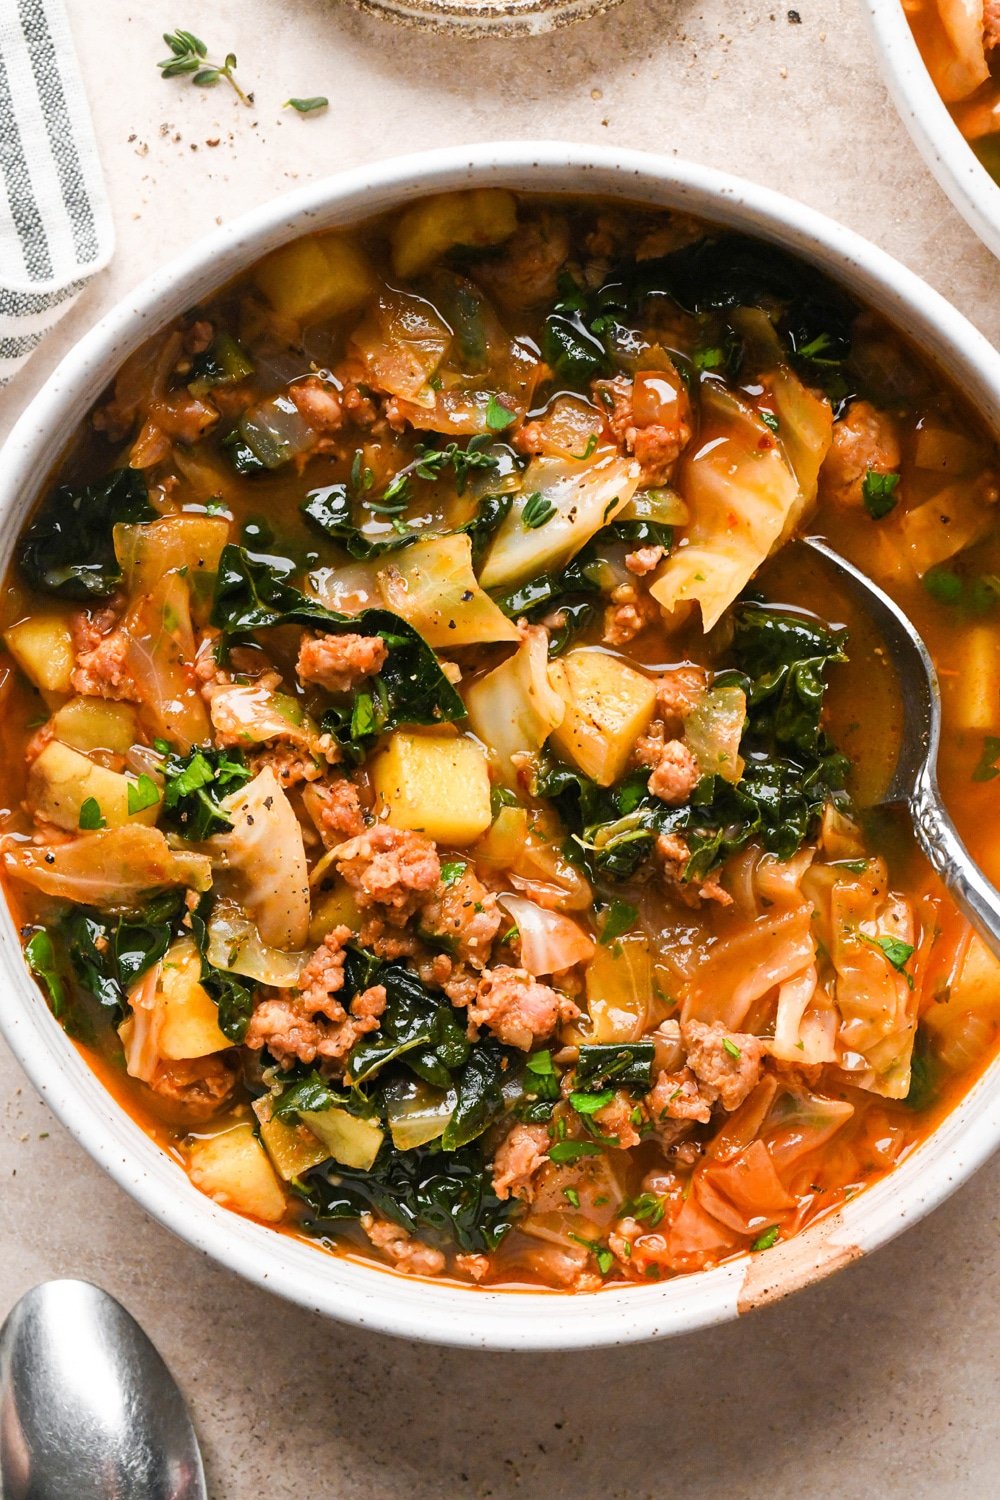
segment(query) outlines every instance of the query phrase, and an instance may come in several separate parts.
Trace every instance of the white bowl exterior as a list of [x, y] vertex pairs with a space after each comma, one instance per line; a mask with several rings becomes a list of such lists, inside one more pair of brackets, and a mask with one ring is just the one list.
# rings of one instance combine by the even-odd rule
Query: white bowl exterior
[[994, 254], [1000, 257], [1000, 189], [966, 141], [939, 94], [923, 60], [899, 0], [864, 0], [864, 8], [885, 80], [900, 116], [934, 177], [957, 210]]
[[[251, 1280], [307, 1307], [350, 1323], [413, 1339], [483, 1348], [532, 1350], [594, 1347], [668, 1336], [713, 1324], [783, 1295], [872, 1250], [934, 1207], [993, 1152], [1000, 1140], [1000, 1063], [995, 1063], [931, 1137], [883, 1181], [785, 1244], [692, 1276], [580, 1296], [467, 1289], [405, 1277], [352, 1257], [335, 1257], [220, 1208], [193, 1188], [179, 1165], [157, 1147], [114, 1100], [59, 1027], [26, 971], [12, 917], [4, 904], [0, 917], [0, 967], [6, 987], [0, 1025], [13, 1051], [48, 1105], [99, 1164], [154, 1217], [190, 1244]], [[68, 437], [129, 352], [152, 333], [273, 247], [301, 233], [350, 223], [425, 194], [487, 184], [547, 193], [596, 193], [668, 206], [780, 243], [825, 270], [896, 324], [955, 380], [994, 428], [1000, 425], [1000, 357], [975, 329], [930, 288], [870, 243], [784, 196], [698, 166], [641, 153], [554, 143], [512, 142], [446, 149], [366, 167], [306, 187], [229, 224], [153, 275], [98, 323], [65, 358], [13, 429], [0, 461], [0, 566], [6, 565], [19, 529]]]

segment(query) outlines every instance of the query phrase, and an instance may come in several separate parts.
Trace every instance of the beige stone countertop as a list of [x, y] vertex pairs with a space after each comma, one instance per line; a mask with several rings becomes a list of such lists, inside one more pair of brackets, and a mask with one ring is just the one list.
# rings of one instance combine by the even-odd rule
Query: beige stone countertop
[[[568, 1356], [481, 1355], [404, 1344], [321, 1321], [247, 1285], [174, 1240], [110, 1183], [39, 1102], [5, 1049], [0, 1048], [0, 1314], [34, 1281], [63, 1274], [92, 1278], [121, 1298], [157, 1342], [185, 1389], [204, 1445], [212, 1500], [462, 1500], [466, 1497], [713, 1500], [992, 1497], [999, 1493], [1000, 1259], [997, 1252], [999, 1162], [993, 1161], [939, 1211], [878, 1254], [819, 1286], [737, 1324], [656, 1346]], [[926, 171], [885, 94], [857, 0], [796, 0], [796, 14], [762, 0], [626, 0], [609, 15], [530, 42], [465, 42], [401, 31], [336, 0], [68, 0], [115, 215], [117, 256], [0, 401], [0, 437], [75, 337], [149, 271], [231, 216], [311, 178], [402, 151], [501, 137], [553, 137], [679, 153], [790, 193], [868, 235], [925, 277], [995, 340], [1000, 334], [997, 264], [959, 219]], [[218, 53], [234, 50], [255, 107], [245, 110], [224, 86], [208, 92], [157, 77], [161, 31], [191, 27]], [[287, 96], [329, 95], [329, 112], [301, 118], [280, 107]]]

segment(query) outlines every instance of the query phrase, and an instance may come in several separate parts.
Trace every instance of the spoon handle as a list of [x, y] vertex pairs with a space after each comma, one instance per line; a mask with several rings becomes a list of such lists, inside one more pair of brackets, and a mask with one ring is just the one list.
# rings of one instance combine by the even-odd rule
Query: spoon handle
[[1000, 958], [1000, 892], [987, 878], [971, 856], [943, 804], [936, 778], [925, 768], [910, 800], [910, 809], [916, 834], [923, 851], [961, 910], [993, 953]]

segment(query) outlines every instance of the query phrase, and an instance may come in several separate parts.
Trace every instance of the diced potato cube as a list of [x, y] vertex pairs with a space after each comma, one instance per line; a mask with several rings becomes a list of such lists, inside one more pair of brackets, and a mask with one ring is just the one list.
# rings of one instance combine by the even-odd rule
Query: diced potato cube
[[56, 826], [71, 831], [79, 830], [82, 806], [93, 799], [103, 822], [94, 825], [115, 828], [128, 824], [154, 824], [161, 808], [158, 802], [129, 816], [128, 806], [129, 778], [100, 765], [77, 750], [56, 740], [51, 740], [33, 762], [28, 775], [27, 798], [30, 807]]
[[273, 1118], [260, 1124], [260, 1136], [276, 1171], [283, 1180], [290, 1181], [329, 1158], [330, 1152], [309, 1129], [300, 1124], [293, 1124], [277, 1118]]
[[367, 1171], [374, 1162], [384, 1138], [384, 1132], [376, 1123], [353, 1115], [336, 1105], [323, 1110], [299, 1112], [301, 1121], [322, 1144], [327, 1155], [344, 1166]]
[[162, 1008], [158, 1044], [161, 1055], [170, 1060], [193, 1059], [226, 1049], [233, 1045], [219, 1029], [217, 1006], [200, 982], [201, 972], [201, 958], [193, 938], [183, 938], [173, 944], [164, 958], [159, 988]]
[[1000, 632], [992, 625], [980, 624], [967, 628], [963, 636], [961, 670], [957, 676], [945, 678], [945, 692], [948, 696], [953, 726], [960, 729], [988, 732], [1000, 728]]
[[254, 281], [278, 314], [299, 323], [330, 318], [362, 305], [376, 289], [376, 277], [365, 255], [349, 240], [335, 233], [297, 240], [274, 251], [254, 271]]
[[469, 844], [486, 831], [491, 821], [489, 772], [484, 752], [474, 740], [459, 737], [447, 738], [401, 730], [393, 734], [386, 749], [377, 757], [369, 772], [380, 804], [395, 827], [424, 832], [431, 838], [450, 845]]
[[61, 707], [52, 719], [52, 729], [56, 738], [66, 745], [85, 752], [101, 750], [124, 756], [136, 739], [136, 717], [134, 709], [127, 703], [84, 697], [75, 697]]
[[420, 201], [404, 212], [397, 222], [392, 235], [393, 268], [399, 276], [410, 277], [426, 269], [442, 254], [457, 245], [483, 247], [499, 244], [510, 237], [517, 227], [516, 201], [511, 193], [502, 189], [475, 189], [430, 197]]
[[68, 694], [71, 690], [70, 677], [76, 663], [68, 614], [54, 612], [34, 615], [4, 631], [4, 641], [15, 660], [36, 687], [45, 693]]
[[216, 1136], [194, 1141], [188, 1149], [189, 1176], [194, 1186], [222, 1206], [267, 1222], [276, 1222], [283, 1218], [286, 1206], [285, 1194], [264, 1150], [256, 1138], [251, 1124], [238, 1125]]
[[599, 785], [609, 786], [623, 775], [637, 738], [647, 730], [655, 708], [656, 690], [653, 681], [619, 660], [595, 649], [581, 648], [550, 664], [550, 681], [567, 706], [562, 723], [552, 732], [551, 742], [563, 756]]

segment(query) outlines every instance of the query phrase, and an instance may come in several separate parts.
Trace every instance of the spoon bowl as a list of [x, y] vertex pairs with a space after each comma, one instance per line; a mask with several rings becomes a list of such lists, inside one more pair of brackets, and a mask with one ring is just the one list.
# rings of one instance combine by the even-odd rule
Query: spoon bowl
[[16, 1304], [0, 1330], [0, 1500], [206, 1500], [207, 1493], [197, 1440], [181, 1393], [157, 1350], [127, 1311], [107, 1293], [82, 1280], [54, 1280], [33, 1288]]
[[808, 536], [801, 541], [836, 573], [839, 583], [870, 617], [883, 640], [899, 682], [903, 708], [902, 732], [895, 768], [878, 806], [906, 808], [923, 852], [965, 916], [994, 953], [1000, 954], [1000, 892], [983, 874], [968, 851], [942, 801], [936, 772], [941, 733], [941, 698], [937, 674], [924, 641], [906, 613], [862, 571], [818, 538]]

